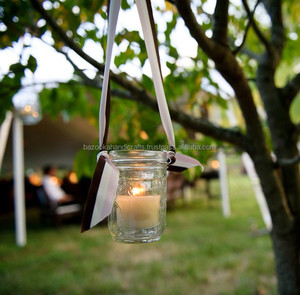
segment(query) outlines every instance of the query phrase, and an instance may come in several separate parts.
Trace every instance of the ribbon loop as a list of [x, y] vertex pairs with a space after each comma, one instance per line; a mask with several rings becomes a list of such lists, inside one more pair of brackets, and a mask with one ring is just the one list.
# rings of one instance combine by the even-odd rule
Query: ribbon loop
[[[119, 181], [119, 171], [109, 158], [106, 149], [110, 110], [110, 68], [112, 57], [112, 52], [118, 16], [121, 4], [121, 0], [110, 0], [108, 23], [108, 38], [103, 82], [101, 96], [99, 115], [99, 143], [101, 150], [97, 157], [97, 165], [93, 176], [88, 195], [82, 222], [82, 232], [86, 231], [97, 224], [109, 215], [111, 212]], [[136, 0], [136, 3], [141, 23], [147, 51], [150, 63], [159, 112], [166, 135], [169, 143], [170, 149], [168, 153], [168, 170], [175, 171], [182, 171], [188, 168], [196, 166], [201, 166], [200, 162], [190, 157], [175, 152], [175, 139], [173, 127], [164, 91], [162, 74], [160, 64], [157, 37], [156, 35], [150, 0]]]
[[[157, 37], [155, 32], [155, 28], [150, 0], [136, 0], [136, 4], [137, 6], [142, 28], [147, 52], [149, 59], [153, 80], [159, 111], [164, 129], [170, 146], [175, 148], [175, 139], [173, 127], [164, 91], [162, 74], [160, 64]], [[109, 117], [109, 108], [107, 107], [108, 99], [110, 96], [110, 89], [109, 85], [110, 77], [109, 72], [112, 59], [112, 52], [116, 29], [118, 16], [120, 8], [120, 0], [111, 0], [110, 2], [108, 28], [108, 36], [104, 74], [101, 97], [99, 116], [99, 145], [105, 147], [106, 143]]]
[[164, 91], [163, 85], [163, 81], [159, 58], [159, 54], [157, 41], [157, 37], [155, 31], [155, 27], [152, 13], [151, 4], [150, 0], [136, 0], [136, 3], [138, 10], [142, 27], [145, 43], [148, 56], [152, 73], [152, 77], [156, 94], [158, 105], [160, 115], [164, 129], [166, 133], [169, 145], [175, 147], [175, 138], [173, 128], [169, 111]]
[[110, 3], [108, 21], [108, 33], [107, 40], [106, 57], [104, 71], [104, 75], [101, 95], [99, 117], [99, 144], [101, 147], [106, 146], [106, 136], [108, 128], [109, 120], [107, 120], [107, 116], [109, 116], [109, 109], [107, 109], [107, 99], [110, 94], [110, 86], [109, 88], [110, 74], [109, 76], [114, 41], [117, 23], [121, 2], [121, 0], [111, 0]]

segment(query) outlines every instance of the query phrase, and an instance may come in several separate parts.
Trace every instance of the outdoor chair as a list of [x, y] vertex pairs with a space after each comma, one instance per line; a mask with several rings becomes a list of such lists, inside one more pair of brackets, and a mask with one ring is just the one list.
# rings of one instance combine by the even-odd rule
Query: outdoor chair
[[40, 214], [42, 223], [48, 220], [53, 223], [57, 226], [61, 225], [62, 220], [69, 219], [82, 216], [83, 206], [79, 203], [73, 203], [59, 204], [55, 201], [50, 199], [47, 195], [43, 187], [37, 188], [36, 192], [40, 206], [41, 210]]

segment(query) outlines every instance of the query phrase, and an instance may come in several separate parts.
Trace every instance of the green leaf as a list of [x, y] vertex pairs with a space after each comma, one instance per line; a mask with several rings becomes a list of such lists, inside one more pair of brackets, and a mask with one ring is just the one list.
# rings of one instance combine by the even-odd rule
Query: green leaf
[[147, 89], [148, 91], [152, 91], [152, 93], [154, 88], [153, 84], [153, 80], [149, 77], [147, 75], [143, 74], [142, 77], [142, 83], [146, 90]]
[[123, 10], [126, 10], [130, 8], [130, 5], [129, 5], [127, 0], [123, 0], [122, 2], [121, 0], [121, 6]]
[[296, 123], [294, 124], [298, 124], [300, 121], [300, 94], [298, 94], [296, 98], [294, 100], [291, 106], [290, 111], [292, 121]]
[[27, 65], [27, 67], [32, 71], [30, 72], [34, 72], [36, 70], [37, 66], [37, 62], [35, 58], [31, 55], [30, 56], [28, 60]]

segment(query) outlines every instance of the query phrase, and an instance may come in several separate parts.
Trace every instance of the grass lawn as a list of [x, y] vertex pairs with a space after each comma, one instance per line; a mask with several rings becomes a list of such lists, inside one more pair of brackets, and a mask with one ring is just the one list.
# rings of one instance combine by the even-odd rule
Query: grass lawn
[[[79, 234], [80, 228], [79, 224], [66, 224], [57, 229], [51, 226], [43, 226], [39, 224], [38, 211], [34, 209], [28, 210], [28, 245], [23, 248], [16, 248], [14, 240], [14, 228], [12, 216], [0, 216], [0, 295], [32, 295], [61, 294], [65, 295], [88, 294], [138, 294], [173, 295], [180, 294], [223, 295], [227, 294], [254, 295], [276, 294], [276, 280], [274, 272], [274, 259], [269, 235], [253, 236], [254, 229], [264, 227], [249, 179], [233, 171], [229, 176], [232, 217], [226, 219], [222, 217], [220, 199], [207, 200], [203, 192], [203, 185], [192, 192], [197, 198], [187, 205], [177, 207], [167, 213], [167, 227], [160, 241], [154, 243], [139, 245], [118, 244], [113, 242], [106, 226], [98, 226], [83, 234]], [[212, 191], [217, 197], [219, 194], [219, 183], [213, 180]]]

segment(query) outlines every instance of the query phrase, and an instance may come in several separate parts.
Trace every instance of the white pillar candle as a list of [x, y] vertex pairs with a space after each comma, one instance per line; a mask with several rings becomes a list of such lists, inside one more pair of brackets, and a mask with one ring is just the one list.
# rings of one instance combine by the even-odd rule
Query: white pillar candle
[[159, 225], [159, 217], [160, 199], [160, 195], [151, 195], [145, 196], [133, 195], [118, 195], [116, 198], [116, 202], [118, 206], [117, 211], [117, 224], [119, 228], [137, 229], [150, 228], [155, 227]]

